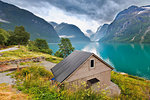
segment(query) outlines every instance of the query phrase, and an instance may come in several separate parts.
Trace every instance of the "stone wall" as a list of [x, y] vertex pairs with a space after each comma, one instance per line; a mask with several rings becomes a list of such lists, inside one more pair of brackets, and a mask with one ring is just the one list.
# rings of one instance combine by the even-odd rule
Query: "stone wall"
[[0, 65], [11, 64], [17, 64], [23, 62], [31, 62], [29, 61], [38, 62], [46, 60], [45, 59], [45, 57], [34, 57], [34, 58], [20, 59], [15, 60], [5, 61], [1, 62], [0, 60]]

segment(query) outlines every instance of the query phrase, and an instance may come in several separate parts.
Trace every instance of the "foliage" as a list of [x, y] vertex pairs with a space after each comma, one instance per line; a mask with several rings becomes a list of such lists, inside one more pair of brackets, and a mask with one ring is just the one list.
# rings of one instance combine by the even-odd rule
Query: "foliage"
[[35, 46], [35, 42], [33, 41], [29, 41], [28, 44], [28, 50], [33, 51], [39, 51], [39, 48]]
[[122, 75], [115, 72], [112, 72], [111, 76], [112, 76], [111, 78], [113, 82], [117, 84], [121, 90], [121, 95], [119, 97], [120, 99], [127, 100], [148, 100], [150, 95], [150, 81], [140, 78], [130, 75]]
[[74, 49], [76, 48], [72, 47], [72, 45], [69, 39], [67, 38], [61, 38], [61, 43], [57, 45], [59, 45], [59, 49], [55, 54], [56, 56], [65, 58], [66, 57], [73, 51], [74, 51]]
[[6, 61], [10, 60], [23, 59], [35, 57], [41, 57], [42, 56], [46, 58], [47, 61], [47, 58], [49, 62], [50, 61], [56, 63], [60, 62], [62, 59], [63, 58], [59, 58], [48, 54], [40, 53], [42, 52], [29, 51], [27, 47], [23, 46], [22, 46], [17, 50], [13, 51], [9, 51], [1, 52], [4, 54], [0, 57], [0, 61]]
[[24, 27], [22, 26], [16, 26], [13, 33], [11, 30], [10, 33], [9, 43], [7, 44], [12, 45], [17, 45], [15, 44], [22, 45], [26, 45], [27, 44], [29, 39], [30, 39], [30, 34], [27, 32], [26, 32]]
[[31, 51], [44, 52], [42, 53], [52, 54], [53, 53], [52, 49], [49, 49], [48, 44], [46, 41], [47, 40], [41, 39], [37, 39], [34, 41], [29, 41], [28, 45], [28, 49]]
[[63, 58], [63, 54], [59, 51], [56, 51], [55, 55], [54, 53], [55, 56]]
[[43, 53], [50, 54], [50, 56], [53, 52], [52, 49], [42, 49], [39, 51]]
[[39, 39], [39, 38], [35, 40], [35, 46], [39, 48], [40, 49], [49, 49], [48, 44], [46, 41], [47, 40], [41, 39]]
[[65, 88], [61, 88], [59, 83], [55, 82], [57, 83], [52, 84], [52, 82], [48, 80], [54, 77], [53, 76], [52, 73], [48, 71], [44, 68], [40, 66], [34, 65], [30, 66], [32, 67], [25, 68], [20, 71], [17, 71], [12, 73], [11, 76], [17, 80], [16, 83], [16, 88], [19, 90], [32, 96], [33, 99], [44, 100], [96, 100], [100, 99], [103, 100], [110, 99], [104, 93], [102, 94], [96, 93], [91, 91], [91, 89], [85, 89], [79, 88], [79, 89], [75, 91], [71, 91], [71, 90]]
[[6, 31], [0, 28], [0, 45], [5, 45], [3, 44], [7, 43], [7, 41], [9, 37], [9, 33]]

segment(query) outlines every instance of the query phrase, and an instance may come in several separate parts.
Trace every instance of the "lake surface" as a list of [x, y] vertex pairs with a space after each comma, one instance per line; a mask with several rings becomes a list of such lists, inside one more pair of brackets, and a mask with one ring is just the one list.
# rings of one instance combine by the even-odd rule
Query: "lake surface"
[[[81, 50], [95, 53], [97, 55], [105, 61], [115, 68], [115, 71], [128, 73], [129, 74], [137, 76], [147, 78], [145, 79], [150, 79], [150, 44], [137, 44], [113, 43], [105, 43], [91, 42], [89, 43], [72, 43], [76, 50]], [[57, 44], [55, 43], [50, 43], [49, 46], [53, 51], [54, 52], [56, 52], [58, 49], [59, 48]]]

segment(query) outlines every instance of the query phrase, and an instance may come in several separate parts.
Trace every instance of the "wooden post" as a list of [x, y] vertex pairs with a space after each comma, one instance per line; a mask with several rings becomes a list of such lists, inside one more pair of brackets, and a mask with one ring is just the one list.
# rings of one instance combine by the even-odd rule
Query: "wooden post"
[[17, 71], [19, 71], [19, 64], [17, 62]]

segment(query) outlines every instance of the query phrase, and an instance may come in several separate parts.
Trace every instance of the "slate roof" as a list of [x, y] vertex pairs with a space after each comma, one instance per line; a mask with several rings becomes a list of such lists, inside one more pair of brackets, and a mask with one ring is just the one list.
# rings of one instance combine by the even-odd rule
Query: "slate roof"
[[54, 76], [56, 81], [61, 82], [62, 82], [69, 76], [82, 64], [91, 56], [94, 55], [105, 64], [112, 69], [113, 69], [111, 66], [106, 63], [93, 53], [82, 51], [77, 51], [77, 50], [73, 52], [59, 63], [52, 68], [51, 70]]

